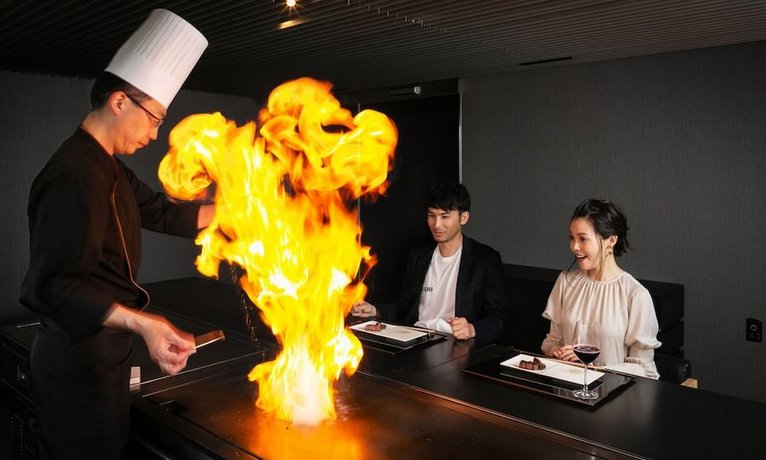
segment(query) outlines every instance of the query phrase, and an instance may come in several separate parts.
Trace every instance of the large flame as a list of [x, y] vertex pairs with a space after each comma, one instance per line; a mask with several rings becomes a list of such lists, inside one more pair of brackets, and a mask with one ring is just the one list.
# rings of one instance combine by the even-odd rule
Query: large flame
[[218, 113], [191, 115], [170, 132], [170, 151], [160, 164], [159, 177], [169, 195], [186, 200], [204, 195], [211, 184], [215, 183], [216, 214], [211, 225], [199, 234], [196, 243], [203, 248], [197, 260], [198, 271], [216, 278], [221, 260], [243, 268], [242, 288], [259, 308], [263, 318], [283, 347], [276, 360], [257, 365], [247, 377], [259, 383], [257, 406], [283, 420], [312, 425], [335, 416], [333, 385], [343, 369], [349, 375], [355, 371], [363, 353], [359, 340], [344, 327], [344, 319], [355, 300], [364, 298], [366, 286], [354, 281], [361, 264], [369, 266], [374, 263], [370, 248], [362, 245], [357, 208], [348, 204], [366, 193], [373, 197], [384, 191], [397, 139], [396, 127], [384, 114], [366, 109], [353, 117], [330, 93], [330, 84], [304, 78], [279, 85], [270, 95], [267, 108], [260, 111], [260, 131], [253, 122], [238, 127]]

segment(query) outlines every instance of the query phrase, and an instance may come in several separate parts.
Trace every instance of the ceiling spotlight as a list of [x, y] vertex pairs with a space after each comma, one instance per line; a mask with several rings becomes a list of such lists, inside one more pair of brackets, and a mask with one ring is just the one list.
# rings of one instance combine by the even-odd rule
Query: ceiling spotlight
[[297, 0], [286, 0], [286, 2], [285, 3], [288, 8], [295, 8], [297, 5]]

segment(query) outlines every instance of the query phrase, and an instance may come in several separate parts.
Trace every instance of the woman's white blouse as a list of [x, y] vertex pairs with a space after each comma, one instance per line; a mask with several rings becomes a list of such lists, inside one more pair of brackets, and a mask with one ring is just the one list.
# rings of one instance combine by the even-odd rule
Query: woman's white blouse
[[615, 279], [607, 281], [597, 281], [588, 277], [586, 273], [577, 268], [560, 274], [551, 293], [543, 316], [550, 321], [550, 330], [540, 347], [546, 354], [555, 346], [572, 345], [576, 320], [594, 321], [600, 323], [600, 355], [593, 363], [624, 372], [655, 379], [659, 377], [654, 360], [654, 350], [662, 344], [657, 340], [658, 322], [649, 291], [628, 273], [624, 272]]

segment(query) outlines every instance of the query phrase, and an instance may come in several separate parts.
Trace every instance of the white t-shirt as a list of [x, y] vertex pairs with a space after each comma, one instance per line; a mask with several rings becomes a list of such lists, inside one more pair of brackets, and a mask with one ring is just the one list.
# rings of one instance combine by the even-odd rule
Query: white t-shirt
[[438, 319], [447, 320], [455, 316], [455, 301], [456, 287], [462, 251], [462, 245], [453, 255], [446, 257], [441, 256], [438, 245], [434, 250], [430, 264], [423, 285], [419, 303], [419, 321], [433, 328]]

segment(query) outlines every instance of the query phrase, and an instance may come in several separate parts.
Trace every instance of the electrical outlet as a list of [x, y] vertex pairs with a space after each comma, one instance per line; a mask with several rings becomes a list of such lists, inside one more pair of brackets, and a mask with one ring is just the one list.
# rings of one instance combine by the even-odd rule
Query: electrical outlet
[[762, 327], [762, 323], [760, 320], [753, 318], [746, 318], [746, 340], [754, 342], [762, 342], [762, 334], [763, 330]]

